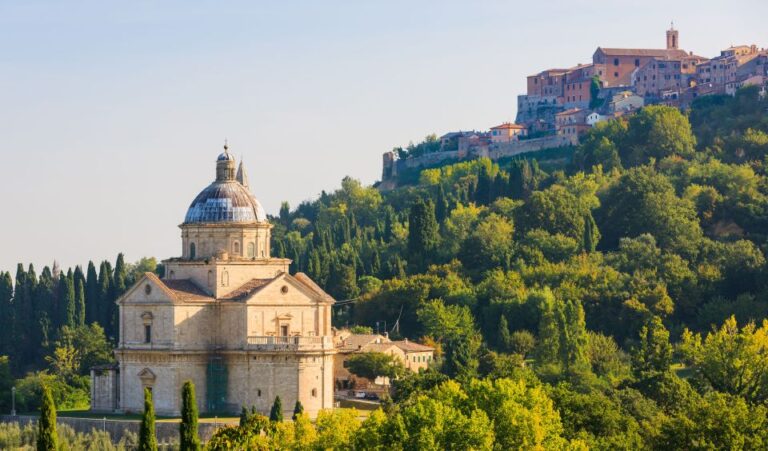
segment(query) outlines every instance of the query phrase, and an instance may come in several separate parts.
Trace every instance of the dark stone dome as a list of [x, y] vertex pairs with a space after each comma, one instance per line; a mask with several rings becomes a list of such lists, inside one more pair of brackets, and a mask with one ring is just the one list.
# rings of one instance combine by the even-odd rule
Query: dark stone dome
[[184, 223], [218, 223], [233, 222], [237, 223], [262, 222], [268, 220], [264, 210], [259, 202], [248, 189], [236, 181], [216, 181], [200, 192], [191, 204], [187, 212]]

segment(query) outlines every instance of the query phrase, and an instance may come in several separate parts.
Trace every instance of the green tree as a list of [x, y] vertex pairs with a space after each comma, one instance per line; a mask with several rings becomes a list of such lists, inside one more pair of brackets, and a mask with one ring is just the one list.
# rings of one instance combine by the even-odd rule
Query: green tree
[[669, 333], [658, 316], [653, 316], [642, 329], [640, 333], [640, 343], [639, 347], [633, 355], [633, 369], [638, 378], [643, 378], [667, 372], [672, 362], [672, 348], [669, 342]]
[[149, 388], [144, 387], [144, 410], [140, 426], [138, 448], [139, 451], [157, 451], [158, 447], [155, 429], [155, 415], [152, 397], [152, 393]]
[[600, 237], [600, 234], [596, 224], [594, 218], [591, 213], [586, 213], [584, 216], [584, 223], [585, 225], [583, 239], [583, 248], [587, 253], [591, 253], [595, 251], [598, 242]]
[[425, 269], [429, 260], [428, 256], [436, 249], [438, 241], [438, 226], [435, 214], [434, 206], [430, 200], [425, 201], [419, 197], [411, 206], [409, 216], [408, 243], [408, 249], [409, 261], [417, 265], [417, 269]]
[[6, 272], [0, 272], [0, 355], [9, 355], [13, 353], [13, 345], [14, 317], [15, 315], [13, 301], [13, 281], [10, 273]]
[[472, 274], [478, 277], [486, 270], [498, 268], [507, 268], [513, 253], [514, 245], [513, 237], [514, 227], [510, 220], [492, 213], [478, 224], [461, 246], [460, 259], [465, 268]]
[[497, 339], [497, 348], [503, 352], [507, 352], [511, 349], [512, 341], [508, 323], [506, 316], [502, 314], [499, 320], [498, 332]]
[[693, 206], [690, 202], [677, 197], [673, 186], [665, 176], [656, 172], [652, 167], [644, 166], [628, 170], [608, 189], [601, 202], [602, 206], [598, 211], [599, 215], [596, 219], [603, 237], [602, 246], [608, 249], [614, 249], [619, 243], [620, 238], [637, 236], [646, 233], [652, 234], [663, 249], [670, 249], [684, 256], [696, 255], [702, 236], [702, 232]]
[[269, 420], [272, 422], [283, 422], [283, 412], [282, 403], [280, 397], [277, 395], [272, 406], [270, 412]]
[[591, 80], [590, 85], [590, 97], [589, 108], [594, 109], [599, 108], [604, 102], [604, 100], [599, 98], [600, 91], [602, 87], [601, 81], [598, 75], [594, 75]]
[[90, 323], [98, 321], [99, 315], [98, 309], [100, 305], [99, 297], [100, 295], [100, 290], [97, 272], [95, 266], [92, 261], [89, 261], [86, 276], [85, 297], [86, 307], [85, 311], [86, 315], [86, 322], [90, 324]]
[[75, 291], [76, 295], [75, 310], [75, 326], [84, 326], [85, 324], [86, 309], [85, 296], [85, 288], [82, 280], [77, 280], [77, 288]]
[[56, 409], [49, 386], [42, 386], [42, 401], [40, 418], [38, 422], [37, 447], [37, 451], [58, 451], [58, 438], [56, 428]]
[[561, 340], [561, 360], [566, 370], [570, 372], [582, 372], [589, 369], [589, 362], [587, 353], [588, 341], [584, 311], [580, 301], [570, 301], [564, 303], [564, 308], [563, 317], [565, 322], [561, 330], [562, 337]]
[[405, 370], [403, 363], [398, 359], [391, 355], [379, 352], [362, 352], [364, 353], [355, 354], [349, 357], [346, 361], [348, 370], [354, 375], [372, 380], [374, 380], [378, 377], [386, 377], [390, 379], [395, 379], [403, 374]]
[[298, 399], [295, 404], [292, 419], [294, 421], [296, 421], [300, 415], [301, 416], [304, 412], [304, 408], [302, 404]]
[[187, 381], [183, 384], [182, 393], [182, 406], [180, 428], [180, 451], [198, 451], [201, 449], [200, 440], [198, 434], [198, 416], [197, 405], [195, 397], [195, 389], [192, 381]]
[[730, 316], [720, 328], [708, 333], [703, 342], [700, 335], [692, 333], [686, 329], [682, 336], [681, 350], [688, 362], [694, 366], [707, 384], [716, 390], [742, 397], [751, 403], [765, 403], [768, 399], [768, 320], [764, 320], [760, 328], [750, 322], [740, 329], [734, 316]]
[[57, 298], [59, 309], [58, 325], [61, 326], [75, 327], [76, 302], [75, 297], [75, 292], [72, 277], [62, 274], [59, 279], [58, 293]]
[[643, 108], [630, 117], [627, 138], [620, 150], [621, 161], [629, 167], [648, 163], [650, 159], [660, 160], [669, 156], [691, 157], [695, 151], [696, 140], [693, 134], [687, 117], [681, 113], [678, 108], [655, 105]]

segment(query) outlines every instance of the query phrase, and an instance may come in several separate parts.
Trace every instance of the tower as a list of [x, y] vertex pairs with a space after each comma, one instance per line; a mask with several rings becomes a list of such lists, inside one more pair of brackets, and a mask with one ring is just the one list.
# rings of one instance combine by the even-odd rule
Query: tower
[[666, 50], [677, 50], [679, 47], [679, 31], [674, 29], [674, 23], [672, 22], [669, 30], [666, 31]]

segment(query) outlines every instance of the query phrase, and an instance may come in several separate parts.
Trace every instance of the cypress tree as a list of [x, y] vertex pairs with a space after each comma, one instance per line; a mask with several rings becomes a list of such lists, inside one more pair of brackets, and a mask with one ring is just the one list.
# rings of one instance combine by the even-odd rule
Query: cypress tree
[[115, 302], [118, 298], [124, 294], [127, 289], [126, 285], [127, 275], [127, 271], [123, 253], [118, 253], [114, 270], [114, 274], [110, 288], [111, 292], [110, 297], [110, 301], [107, 305], [107, 313], [105, 317], [105, 323], [104, 328], [108, 331], [107, 335], [114, 337], [118, 335], [118, 308]]
[[193, 383], [189, 380], [184, 383], [182, 391], [182, 410], [181, 414], [182, 420], [180, 424], [180, 451], [199, 451], [201, 447], [198, 432], [198, 414], [195, 396], [195, 391]]
[[270, 412], [270, 421], [275, 422], [283, 422], [283, 413], [281, 400], [279, 396], [276, 397]]
[[435, 212], [436, 220], [440, 223], [442, 223], [448, 215], [449, 211], [448, 203], [443, 185], [439, 183], [435, 200]]
[[158, 449], [157, 441], [155, 431], [155, 417], [151, 391], [147, 388], [144, 388], [144, 411], [140, 427], [138, 449], [140, 451], [157, 451]]
[[586, 253], [590, 253], [595, 252], [597, 243], [599, 240], [600, 234], [593, 216], [590, 212], [587, 212], [584, 217], [585, 226], [584, 230], [583, 247]]
[[511, 335], [509, 329], [508, 322], [505, 315], [502, 314], [499, 320], [498, 342], [497, 346], [500, 350], [504, 352], [508, 352], [510, 347], [511, 339]]
[[290, 223], [290, 207], [288, 201], [283, 201], [280, 206], [279, 215], [280, 222], [286, 227], [288, 227]]
[[42, 388], [42, 399], [41, 412], [38, 424], [38, 434], [36, 446], [38, 451], [57, 451], [58, 447], [57, 443], [56, 420], [56, 410], [51, 393], [50, 389], [46, 384]]
[[70, 327], [74, 327], [75, 317], [75, 299], [73, 283], [71, 278], [66, 275], [62, 274], [59, 278], [57, 293], [57, 316], [54, 325], [57, 330], [62, 326], [66, 325]]
[[420, 198], [415, 201], [411, 207], [409, 217], [409, 225], [408, 244], [409, 260], [415, 264], [418, 270], [426, 269], [428, 261], [428, 257], [436, 247], [438, 239], [438, 225], [435, 216], [434, 206], [431, 201], [425, 201]]
[[111, 267], [107, 261], [103, 261], [100, 266], [98, 278], [99, 285], [98, 308], [98, 316], [97, 321], [105, 330], [105, 331], [109, 337], [106, 321], [110, 315], [109, 304], [111, 301], [110, 297], [112, 280], [111, 271]]
[[3, 271], [0, 275], [0, 355], [12, 355], [14, 321], [14, 315], [12, 299], [13, 297], [13, 280], [10, 273]]
[[86, 308], [86, 322], [88, 323], [97, 322], [99, 317], [98, 314], [99, 296], [100, 290], [98, 276], [93, 262], [89, 260], [86, 276], [85, 296]]
[[561, 330], [563, 337], [561, 341], [563, 354], [563, 365], [566, 370], [572, 373], [586, 370], [590, 366], [587, 354], [588, 338], [586, 329], [585, 316], [581, 302], [577, 301], [569, 301], [564, 304], [564, 315], [565, 323]]
[[296, 420], [298, 416], [302, 414], [304, 411], [304, 409], [302, 404], [298, 399], [295, 404], [294, 411], [293, 410], [292, 420]]
[[249, 414], [248, 413], [248, 409], [244, 406], [242, 406], [240, 415], [239, 420], [239, 425], [240, 427], [244, 427], [247, 423], [248, 418]]
[[476, 202], [480, 205], [488, 205], [491, 201], [491, 193], [493, 181], [489, 169], [486, 165], [483, 165], [479, 173], [474, 197]]
[[81, 326], [85, 325], [85, 312], [86, 308], [85, 301], [85, 288], [82, 280], [77, 280], [77, 285], [75, 289], [75, 322], [76, 326]]
[[18, 263], [16, 272], [13, 297], [13, 327], [12, 332], [13, 342], [12, 346], [13, 354], [10, 360], [17, 366], [25, 363], [25, 348], [27, 335], [26, 321], [29, 316], [27, 312], [31, 303], [26, 289], [27, 285], [26, 281], [27, 275], [22, 264]]
[[74, 275], [73, 284], [75, 288], [75, 298], [78, 299], [82, 292], [83, 299], [85, 295], [84, 290], [81, 291], [78, 287], [80, 282], [82, 282], [84, 287], [86, 281], [85, 276], [81, 268], [78, 264], [75, 268], [73, 275]]

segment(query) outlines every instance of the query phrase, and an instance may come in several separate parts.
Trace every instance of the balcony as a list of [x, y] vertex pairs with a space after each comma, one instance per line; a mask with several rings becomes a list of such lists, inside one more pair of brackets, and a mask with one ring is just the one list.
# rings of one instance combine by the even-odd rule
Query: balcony
[[247, 349], [254, 351], [278, 352], [293, 351], [309, 351], [332, 350], [334, 349], [332, 337], [312, 336], [249, 336], [247, 339]]

